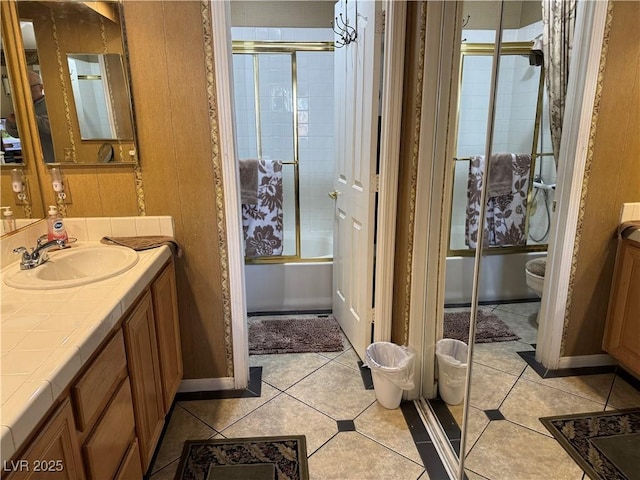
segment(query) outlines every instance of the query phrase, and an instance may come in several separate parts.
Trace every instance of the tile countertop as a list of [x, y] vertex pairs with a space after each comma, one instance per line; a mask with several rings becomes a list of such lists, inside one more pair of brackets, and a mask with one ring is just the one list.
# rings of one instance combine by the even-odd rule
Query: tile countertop
[[[1, 406], [0, 410], [1, 432], [0, 456], [3, 465], [20, 448], [25, 440], [127, 310], [171, 256], [171, 251], [166, 245], [158, 248], [138, 252], [139, 260], [131, 269], [119, 275], [97, 282], [77, 287], [51, 290], [27, 290], [11, 288], [2, 282], [1, 293]], [[84, 241], [71, 247], [95, 246], [110, 247], [95, 241]], [[2, 268], [2, 275], [15, 264]], [[52, 259], [56, 251], [50, 253]]]

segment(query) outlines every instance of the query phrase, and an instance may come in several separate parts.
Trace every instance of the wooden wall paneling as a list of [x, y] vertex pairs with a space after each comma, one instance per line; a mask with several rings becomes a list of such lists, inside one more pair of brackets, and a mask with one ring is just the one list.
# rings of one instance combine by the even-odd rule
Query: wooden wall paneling
[[[191, 305], [204, 315], [192, 328], [194, 357], [188, 373], [196, 378], [223, 377], [227, 376], [225, 359], [224, 328], [220, 297], [212, 306], [211, 293], [218, 298], [221, 286], [220, 259], [218, 245], [217, 215], [212, 156], [212, 136], [210, 123], [205, 64], [205, 56], [202, 31], [192, 26], [201, 19], [201, 5], [196, 2], [163, 2], [167, 24], [165, 39], [169, 64], [173, 67], [168, 70], [171, 93], [172, 128], [177, 149], [177, 182], [183, 228], [190, 233], [184, 240], [186, 248], [198, 254], [186, 258], [184, 264], [185, 279], [199, 279], [190, 283]], [[191, 46], [188, 55], [183, 54], [182, 41]], [[188, 152], [181, 148], [187, 138], [190, 147]], [[212, 357], [217, 357], [217, 362], [211, 362]], [[207, 244], [211, 248], [202, 248]]]
[[[61, 167], [62, 171], [70, 191], [72, 203], [67, 205], [67, 216], [72, 217], [99, 216], [134, 216], [138, 214], [136, 200], [135, 179], [131, 166], [77, 167], [69, 168]], [[47, 189], [52, 190], [49, 184]]]
[[596, 129], [591, 168], [584, 207], [585, 211], [579, 249], [576, 264], [576, 272], [563, 352], [564, 356], [587, 355], [601, 353], [601, 345], [606, 317], [617, 243], [615, 237], [622, 202], [640, 202], [640, 136], [640, 108], [629, 108], [633, 105], [640, 106], [640, 35], [637, 26], [637, 20], [640, 16], [640, 2], [615, 2], [608, 50], [604, 74], [602, 94]]
[[207, 98], [200, 2], [128, 2], [124, 4], [132, 80], [133, 98], [137, 120], [139, 148], [145, 191], [147, 214], [168, 214], [174, 217], [177, 239], [183, 246], [186, 255], [176, 262], [185, 379], [227, 377], [226, 369], [220, 271], [212, 163], [212, 150]]

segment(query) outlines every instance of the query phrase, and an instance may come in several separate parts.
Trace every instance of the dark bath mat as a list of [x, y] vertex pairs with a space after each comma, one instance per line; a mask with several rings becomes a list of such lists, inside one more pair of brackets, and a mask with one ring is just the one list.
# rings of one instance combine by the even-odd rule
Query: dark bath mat
[[282, 317], [248, 317], [249, 354], [273, 354], [296, 353], [325, 352], [335, 352], [343, 350], [343, 339], [340, 327], [336, 319], [332, 316], [319, 317], [315, 316], [307, 316], [293, 317], [286, 316]]
[[[476, 318], [475, 343], [482, 343], [501, 342], [519, 340], [519, 338], [499, 317], [492, 313], [478, 310]], [[444, 317], [444, 338], [452, 338], [468, 343], [468, 335], [470, 311], [463, 311], [459, 312], [445, 312]]]

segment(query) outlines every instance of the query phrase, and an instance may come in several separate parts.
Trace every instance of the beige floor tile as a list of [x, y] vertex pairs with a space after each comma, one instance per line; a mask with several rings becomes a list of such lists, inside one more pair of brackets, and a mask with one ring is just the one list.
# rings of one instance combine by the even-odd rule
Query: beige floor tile
[[640, 393], [627, 382], [623, 379], [616, 376], [613, 386], [610, 397], [608, 401], [608, 406], [612, 406], [616, 409], [637, 408], [640, 407]]
[[424, 471], [423, 467], [371, 440], [356, 432], [341, 432], [309, 458], [310, 480], [361, 480], [374, 479], [397, 480], [417, 480]]
[[465, 451], [470, 451], [481, 436], [490, 422], [489, 418], [486, 415], [483, 410], [480, 410], [470, 406], [468, 415], [466, 436], [466, 444]]
[[[480, 475], [468, 469], [465, 469], [465, 473], [467, 477], [468, 480], [489, 480], [485, 477]], [[151, 479], [154, 480], [156, 479]]]
[[517, 352], [526, 351], [532, 351], [533, 349], [530, 345], [517, 341], [511, 341], [509, 342], [500, 342], [475, 344], [473, 351], [473, 361], [480, 364], [494, 368], [513, 375], [521, 375], [527, 364]]
[[496, 369], [479, 364], [473, 364], [472, 375], [470, 405], [482, 410], [493, 409], [497, 409], [517, 380], [518, 377]]
[[285, 390], [325, 364], [330, 360], [325, 357], [315, 353], [300, 353], [296, 354], [253, 355], [248, 358], [250, 366], [262, 366], [262, 380], [267, 383], [281, 390]]
[[390, 410], [383, 407], [376, 401], [360, 415], [354, 421], [358, 432], [376, 441], [421, 465], [422, 461], [419, 454], [412, 436], [408, 429], [406, 421], [400, 408]]
[[500, 408], [501, 413], [510, 421], [537, 431], [542, 434], [549, 436], [551, 435], [538, 418], [542, 417], [604, 410], [604, 403], [595, 402], [578, 396], [522, 379], [516, 384]]
[[330, 362], [289, 389], [287, 393], [336, 420], [348, 420], [356, 417], [376, 400], [374, 390], [366, 390], [359, 372], [335, 362]]
[[553, 439], [506, 421], [493, 421], [489, 425], [480, 439], [466, 458], [465, 467], [477, 474], [492, 480], [540, 480], [544, 479], [563, 480], [581, 480], [583, 472], [558, 443]]
[[355, 370], [359, 371], [358, 361], [360, 361], [360, 359], [355, 351], [351, 348], [334, 358], [336, 359], [333, 360]]
[[238, 398], [215, 400], [203, 400], [179, 402], [179, 405], [219, 432], [225, 429], [229, 426], [248, 414], [280, 393], [279, 391], [263, 382], [262, 385], [261, 397], [253, 398]]
[[[507, 304], [501, 304], [496, 306], [495, 310], [508, 312], [520, 315], [526, 317], [536, 314], [539, 310], [540, 305], [540, 301], [536, 301], [534, 302], [513, 303]], [[494, 311], [495, 314], [499, 313]]]
[[313, 453], [334, 435], [338, 432], [336, 421], [293, 398], [286, 394], [282, 394], [255, 410], [247, 416], [221, 432], [225, 437], [230, 438], [262, 436], [295, 435], [306, 435], [307, 455]]
[[182, 408], [178, 405], [176, 405], [169, 421], [169, 424], [163, 438], [155, 461], [150, 470], [153, 473], [180, 458], [185, 440], [207, 439], [217, 434], [214, 430]]
[[541, 378], [532, 368], [528, 367], [521, 378], [549, 387], [564, 391], [600, 403], [604, 404], [610, 393], [613, 383], [614, 377], [614, 373], [605, 374], [576, 376], [553, 378]]
[[535, 315], [529, 316], [529, 317], [510, 312], [503, 309], [496, 308], [493, 313], [497, 315], [515, 334], [519, 336], [521, 342], [529, 344], [537, 343], [537, 334], [538, 330], [537, 325], [535, 322]]
[[177, 469], [179, 464], [179, 460], [176, 460], [164, 467], [150, 476], [150, 480], [174, 480]]
[[[469, 451], [478, 439], [490, 421], [484, 411], [470, 406], [467, 424], [467, 429], [466, 450]], [[463, 413], [463, 405], [462, 404], [455, 406], [448, 406], [448, 408], [459, 427], [462, 423]]]

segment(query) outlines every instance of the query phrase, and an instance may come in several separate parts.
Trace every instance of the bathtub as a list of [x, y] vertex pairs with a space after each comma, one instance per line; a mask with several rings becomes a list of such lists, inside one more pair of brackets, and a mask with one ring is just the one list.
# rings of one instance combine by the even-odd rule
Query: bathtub
[[[272, 264], [255, 264], [245, 265], [245, 282], [247, 309], [248, 313], [269, 312], [331, 310], [332, 306], [332, 261], [314, 262], [303, 262]], [[302, 239], [303, 253], [306, 258], [325, 258], [330, 259], [332, 255], [332, 238], [312, 238]]]
[[[480, 281], [478, 293], [478, 301], [493, 302], [527, 299], [538, 299], [537, 295], [529, 289], [526, 283], [525, 268], [526, 261], [548, 255], [546, 252], [525, 252], [523, 253], [486, 255], [482, 259], [480, 266]], [[463, 304], [471, 302], [474, 257], [453, 256], [446, 259], [445, 304]]]

